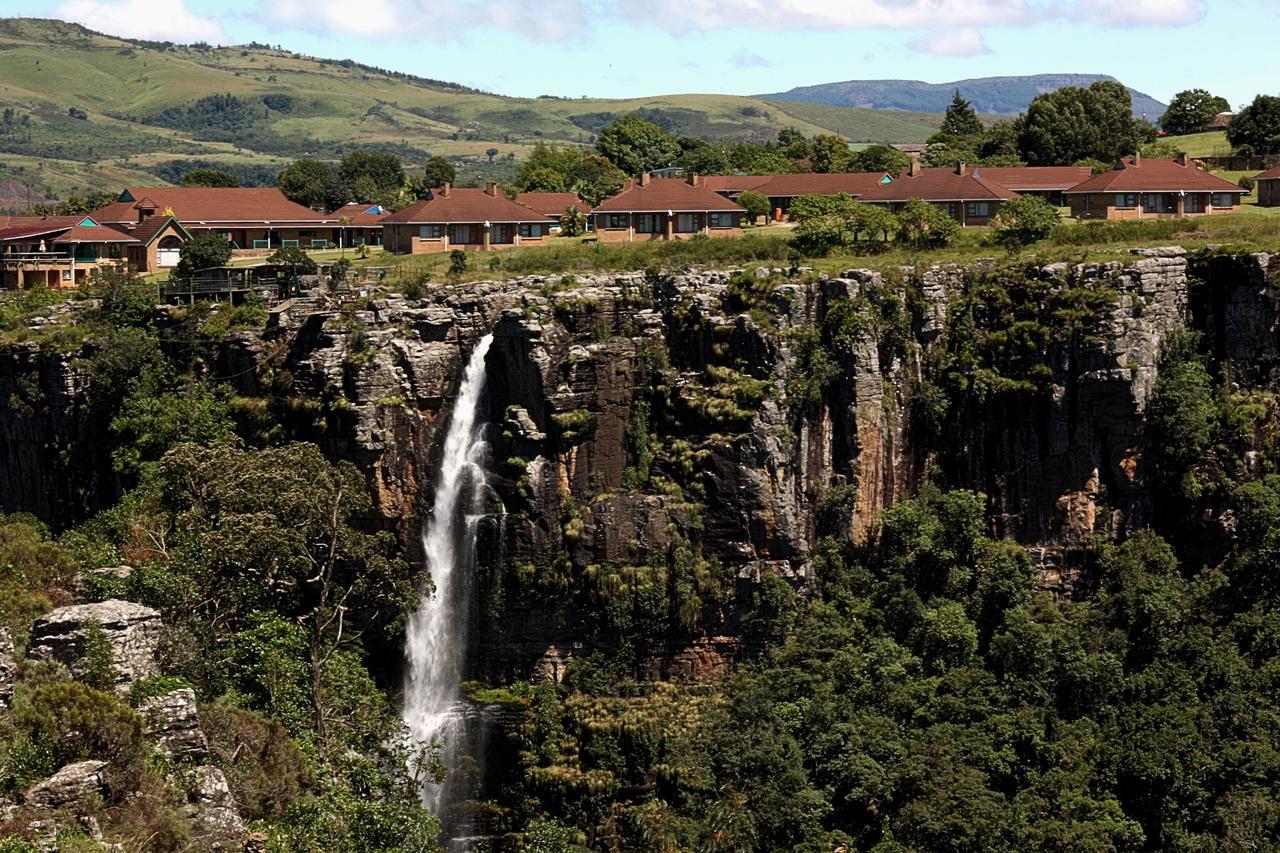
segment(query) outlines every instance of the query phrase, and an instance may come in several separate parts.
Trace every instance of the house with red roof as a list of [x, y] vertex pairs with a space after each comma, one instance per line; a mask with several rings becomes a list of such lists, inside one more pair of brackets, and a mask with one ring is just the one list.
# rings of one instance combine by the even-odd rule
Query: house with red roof
[[154, 270], [155, 254], [161, 234], [183, 232], [173, 221], [160, 221], [162, 227], [149, 234], [133, 235], [101, 224], [88, 216], [9, 217], [0, 215], [0, 287], [22, 289], [41, 286], [55, 288], [80, 286], [104, 267], [128, 265], [142, 271]]
[[718, 237], [741, 235], [745, 210], [739, 205], [703, 185], [698, 175], [690, 175], [686, 178], [654, 178], [646, 172], [636, 181], [628, 181], [620, 192], [596, 206], [594, 210], [595, 229], [600, 242], [630, 242], [690, 239], [699, 235]]
[[1159, 219], [1231, 213], [1240, 209], [1243, 191], [1239, 186], [1202, 170], [1182, 153], [1176, 160], [1143, 158], [1139, 155], [1119, 161], [1112, 170], [1093, 176], [1071, 188], [1064, 194], [1073, 216], [1079, 219], [1125, 220], [1155, 218]]
[[568, 209], [574, 208], [589, 218], [593, 208], [585, 203], [575, 192], [525, 192], [516, 194], [514, 201], [555, 220], [556, 224], [551, 227], [553, 232], [559, 230], [561, 218]]
[[995, 216], [1003, 202], [1017, 197], [1017, 193], [984, 177], [979, 170], [970, 170], [963, 162], [954, 168], [923, 168], [914, 160], [910, 167], [894, 180], [877, 184], [857, 199], [862, 202], [885, 205], [895, 212], [900, 210], [912, 199], [921, 199], [934, 205], [964, 226], [986, 225]]
[[342, 237], [342, 225], [333, 214], [319, 213], [290, 200], [277, 188], [134, 187], [125, 189], [116, 201], [92, 214], [97, 222], [131, 233], [154, 216], [172, 216], [190, 234], [218, 233], [230, 242], [236, 256], [266, 255], [279, 247], [295, 246], [307, 249], [318, 249], [338, 246]]
[[993, 167], [973, 167], [974, 174], [993, 183], [998, 184], [1020, 195], [1034, 195], [1043, 198], [1051, 204], [1058, 207], [1066, 206], [1063, 195], [1065, 191], [1091, 177], [1092, 172], [1089, 166], [1037, 166]]
[[858, 173], [802, 173], [774, 175], [751, 190], [769, 198], [772, 219], [781, 220], [786, 218], [791, 203], [797, 198], [812, 195], [832, 196], [843, 194], [859, 199], [882, 186], [891, 183], [893, 179], [887, 173], [862, 172]]
[[350, 202], [331, 212], [330, 216], [335, 217], [339, 224], [338, 247], [381, 246], [383, 241], [382, 220], [392, 212], [378, 204]]
[[1280, 166], [1276, 166], [1253, 177], [1257, 194], [1257, 203], [1261, 206], [1280, 206]]
[[459, 189], [447, 184], [428, 192], [426, 197], [403, 209], [383, 218], [384, 246], [388, 251], [406, 254], [441, 252], [455, 249], [486, 250], [545, 244], [556, 221], [508, 198], [498, 190], [496, 183], [489, 182], [484, 189]]

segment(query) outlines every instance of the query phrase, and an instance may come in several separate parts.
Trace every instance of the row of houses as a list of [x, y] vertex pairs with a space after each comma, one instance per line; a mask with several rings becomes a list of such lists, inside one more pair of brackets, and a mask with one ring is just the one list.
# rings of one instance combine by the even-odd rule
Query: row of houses
[[[176, 265], [182, 243], [200, 234], [217, 234], [229, 241], [235, 256], [262, 256], [286, 246], [314, 249], [380, 246], [393, 253], [414, 254], [455, 250], [486, 250], [545, 244], [558, 227], [560, 215], [573, 206], [587, 216], [600, 242], [632, 242], [740, 235], [747, 213], [737, 200], [746, 191], [767, 197], [773, 220], [785, 220], [796, 197], [846, 194], [860, 201], [899, 210], [912, 199], [925, 199], [967, 227], [988, 224], [1007, 200], [1026, 194], [1042, 196], [1080, 219], [1134, 219], [1202, 216], [1239, 210], [1243, 189], [1203, 170], [1183, 156], [1175, 160], [1144, 159], [1137, 155], [1096, 176], [1088, 167], [987, 167], [923, 168], [916, 162], [901, 173], [847, 173], [659, 178], [644, 174], [592, 209], [572, 193], [523, 193], [509, 199], [494, 183], [476, 189], [442, 186], [395, 213], [374, 204], [349, 204], [325, 214], [294, 203], [275, 188], [127, 188], [115, 202], [85, 217], [0, 217], [0, 269], [5, 287], [77, 286], [100, 265], [126, 263], [141, 272], [154, 272]], [[1279, 167], [1257, 176], [1259, 204], [1280, 204]]]

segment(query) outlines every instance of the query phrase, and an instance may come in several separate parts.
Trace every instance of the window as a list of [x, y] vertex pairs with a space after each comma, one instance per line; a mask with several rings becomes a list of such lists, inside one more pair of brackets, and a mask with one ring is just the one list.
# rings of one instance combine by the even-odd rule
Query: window
[[622, 213], [612, 213], [607, 215], [605, 227], [609, 229], [627, 229], [629, 226], [629, 218], [628, 214]]
[[1213, 193], [1211, 203], [1214, 208], [1230, 208], [1234, 206], [1235, 195], [1232, 193]]
[[270, 248], [270, 243], [269, 239], [256, 239], [251, 242], [254, 249], [266, 249]]
[[1136, 208], [1138, 204], [1138, 198], [1137, 194], [1129, 193], [1121, 193], [1115, 195], [1115, 207], [1120, 208]]
[[1167, 212], [1166, 197], [1164, 194], [1154, 194], [1150, 193], [1142, 195], [1142, 204], [1145, 211], [1156, 213]]
[[311, 248], [328, 248], [328, 240], [323, 238], [311, 238], [310, 242]]
[[422, 239], [440, 239], [442, 236], [442, 225], [434, 224], [436, 225], [420, 225], [418, 236]]
[[519, 233], [522, 238], [539, 238], [543, 236], [543, 225], [539, 223], [519, 223]]
[[282, 247], [299, 247], [299, 240], [295, 239], [282, 239], [281, 244]]
[[709, 216], [709, 227], [714, 229], [733, 228], [733, 213], [711, 213]]
[[664, 217], [658, 214], [641, 214], [639, 217], [639, 222], [636, 229], [638, 233], [655, 234], [663, 232], [665, 224]]
[[1184, 212], [1196, 213], [1203, 212], [1205, 203], [1203, 194], [1197, 193], [1191, 193], [1184, 196]]
[[681, 213], [676, 215], [676, 232], [687, 233], [696, 231], [695, 219], [695, 215], [691, 213]]
[[971, 217], [986, 217], [990, 215], [990, 207], [988, 202], [968, 202], [966, 205], [966, 216]]

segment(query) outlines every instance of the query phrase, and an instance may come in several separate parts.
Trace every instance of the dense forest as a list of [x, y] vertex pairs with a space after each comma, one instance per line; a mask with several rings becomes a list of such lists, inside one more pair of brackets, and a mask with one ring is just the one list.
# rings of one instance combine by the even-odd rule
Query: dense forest
[[[1270, 579], [1280, 541], [1273, 280], [1268, 258], [1165, 251], [1121, 263], [1035, 268], [1008, 263], [820, 277], [802, 270], [628, 274], [416, 287], [339, 304], [317, 296], [280, 316], [257, 304], [155, 308], [152, 289], [124, 275], [106, 278], [91, 301], [32, 291], [0, 303], [0, 391], [4, 393], [0, 573], [0, 850], [70, 849], [436, 850], [464, 830], [475, 850], [936, 851], [1267, 850], [1280, 843], [1279, 585]], [[466, 353], [489, 331], [487, 427], [492, 505], [480, 526], [464, 688], [477, 736], [457, 767], [405, 739], [400, 714], [405, 618], [426, 591], [419, 535]], [[431, 815], [417, 795], [424, 778], [450, 772], [467, 793]], [[146, 650], [119, 639], [140, 624], [153, 634]]]

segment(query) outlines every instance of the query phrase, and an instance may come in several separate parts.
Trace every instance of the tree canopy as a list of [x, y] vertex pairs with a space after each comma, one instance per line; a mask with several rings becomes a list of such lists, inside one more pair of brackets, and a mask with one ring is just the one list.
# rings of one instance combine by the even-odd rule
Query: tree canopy
[[597, 142], [598, 151], [627, 175], [636, 176], [647, 171], [674, 166], [680, 154], [680, 147], [676, 138], [667, 131], [653, 122], [635, 113], [618, 118], [600, 131]]
[[335, 209], [348, 201], [342, 181], [331, 165], [319, 160], [303, 158], [294, 161], [280, 173], [277, 184], [282, 193], [291, 200], [304, 206], [327, 210]]
[[187, 187], [237, 188], [241, 186], [240, 181], [233, 175], [225, 171], [217, 169], [200, 167], [191, 169], [182, 175], [181, 185]]
[[1131, 97], [1123, 85], [1114, 81], [1096, 81], [1087, 88], [1067, 87], [1036, 96], [1016, 124], [1020, 154], [1027, 163], [1039, 166], [1072, 164], [1082, 160], [1094, 159], [1113, 162], [1128, 154], [1132, 154], [1149, 135], [1149, 129], [1133, 118]]
[[1195, 88], [1177, 92], [1159, 121], [1163, 130], [1171, 134], [1186, 134], [1200, 132], [1217, 114], [1231, 110], [1227, 99], [1215, 95], [1202, 88]]
[[1268, 95], [1258, 95], [1251, 103], [1236, 114], [1226, 131], [1227, 140], [1238, 154], [1257, 155], [1280, 152], [1280, 97]]

